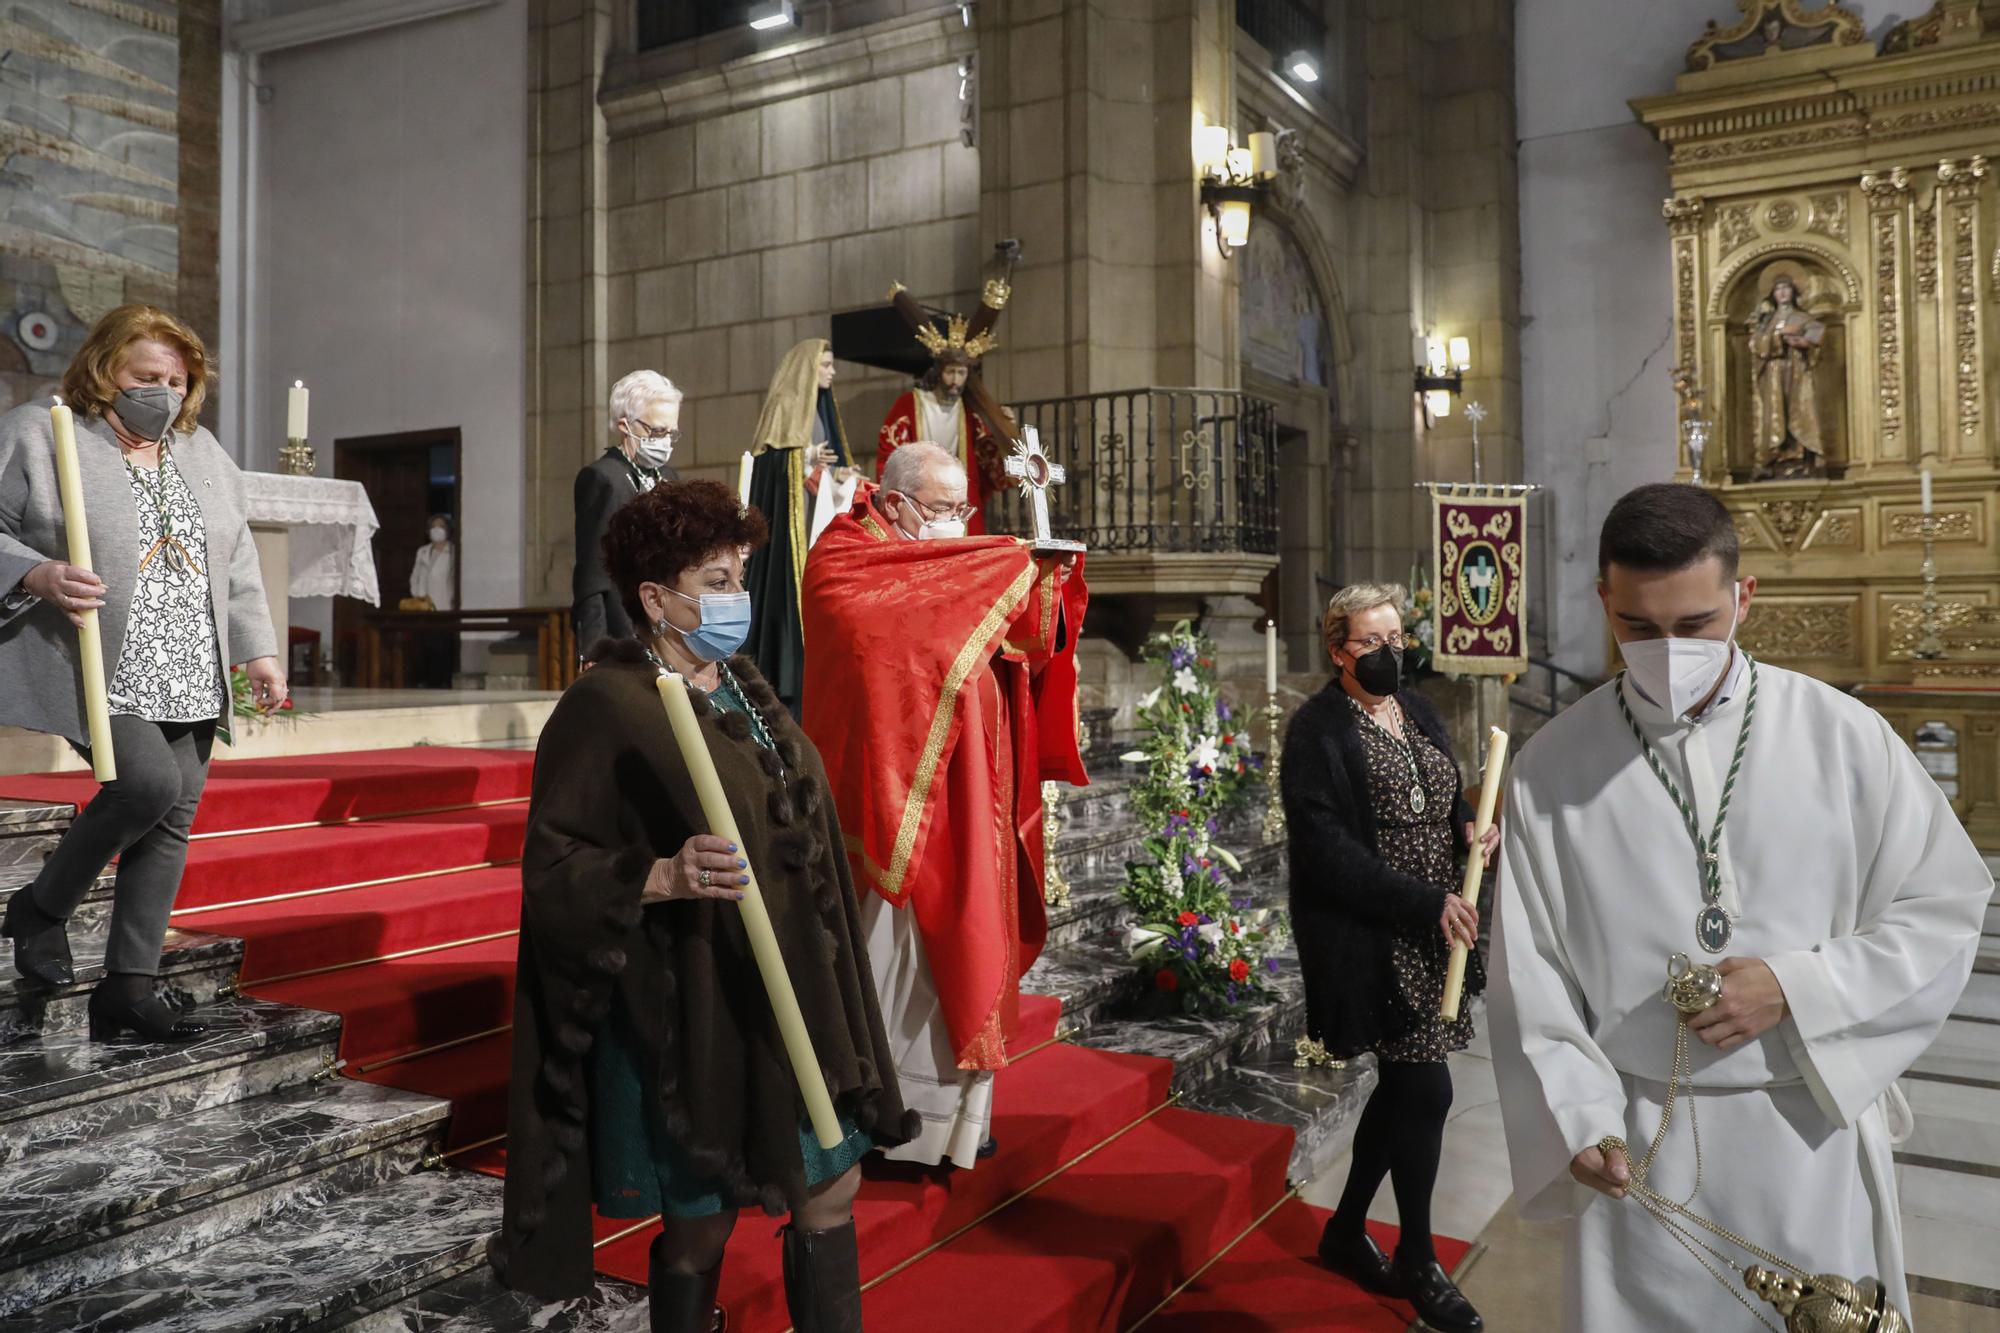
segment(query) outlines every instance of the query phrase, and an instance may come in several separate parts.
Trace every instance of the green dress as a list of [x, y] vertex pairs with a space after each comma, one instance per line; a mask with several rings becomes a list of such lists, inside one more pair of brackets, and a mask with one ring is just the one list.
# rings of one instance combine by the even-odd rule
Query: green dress
[[[596, 1032], [589, 1057], [591, 1162], [594, 1204], [603, 1217], [629, 1219], [654, 1216], [697, 1217], [719, 1214], [726, 1204], [716, 1182], [698, 1176], [678, 1143], [660, 1122], [658, 1103], [646, 1097], [641, 1050], [621, 1000], [615, 1000], [612, 1013]], [[844, 1137], [834, 1149], [822, 1149], [808, 1123], [801, 1122], [799, 1139], [806, 1180], [811, 1187], [840, 1176], [876, 1147], [850, 1116], [839, 1117]], [[725, 665], [721, 686], [708, 697], [718, 706], [755, 717]], [[761, 726], [752, 727], [760, 744], [771, 745]]]

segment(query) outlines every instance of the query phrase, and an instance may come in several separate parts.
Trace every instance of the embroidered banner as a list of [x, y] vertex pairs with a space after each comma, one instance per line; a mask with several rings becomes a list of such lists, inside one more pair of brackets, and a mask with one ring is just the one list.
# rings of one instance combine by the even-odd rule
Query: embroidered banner
[[1433, 668], [1441, 672], [1483, 675], [1518, 674], [1527, 668], [1526, 604], [1525, 495], [1491, 491], [1475, 486], [1436, 484], [1430, 486], [1437, 585], [1433, 613]]

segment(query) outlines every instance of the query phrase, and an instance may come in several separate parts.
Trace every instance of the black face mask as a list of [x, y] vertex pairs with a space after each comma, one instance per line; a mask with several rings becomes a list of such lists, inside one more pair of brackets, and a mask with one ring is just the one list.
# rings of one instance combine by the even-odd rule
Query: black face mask
[[1385, 697], [1395, 694], [1400, 683], [1403, 654], [1402, 649], [1385, 645], [1373, 651], [1355, 658], [1351, 669], [1357, 684], [1370, 695]]

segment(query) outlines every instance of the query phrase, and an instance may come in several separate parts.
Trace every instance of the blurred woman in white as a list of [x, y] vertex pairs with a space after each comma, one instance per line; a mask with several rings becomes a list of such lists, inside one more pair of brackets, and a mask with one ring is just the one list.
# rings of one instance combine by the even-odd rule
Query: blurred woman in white
[[443, 514], [432, 514], [428, 522], [428, 543], [417, 551], [410, 579], [410, 597], [427, 599], [434, 609], [446, 611], [455, 609], [454, 585], [455, 549], [450, 528], [450, 516]]

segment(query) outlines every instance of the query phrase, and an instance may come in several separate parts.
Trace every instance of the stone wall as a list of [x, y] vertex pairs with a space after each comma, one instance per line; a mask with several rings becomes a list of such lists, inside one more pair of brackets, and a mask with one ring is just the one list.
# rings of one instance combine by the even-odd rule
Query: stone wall
[[[839, 5], [821, 14], [831, 24], [794, 45], [689, 67], [690, 52], [619, 53], [612, 16], [595, 6], [543, 1], [552, 23], [544, 31], [540, 289], [543, 409], [534, 482], [542, 526], [531, 576], [556, 594], [568, 581], [570, 479], [609, 439], [604, 400], [612, 382], [634, 368], [657, 368], [685, 390], [677, 468], [732, 482], [776, 364], [799, 339], [827, 336], [832, 312], [883, 302], [892, 281], [902, 281], [922, 302], [964, 310], [975, 302], [981, 261], [978, 150], [960, 142], [959, 61], [975, 44], [953, 7], [883, 15], [881, 5]], [[857, 456], [872, 461], [880, 422], [905, 381], [844, 363], [835, 390]], [[592, 54], [602, 52], [602, 94], [593, 98]], [[741, 34], [722, 34], [722, 55]]]

